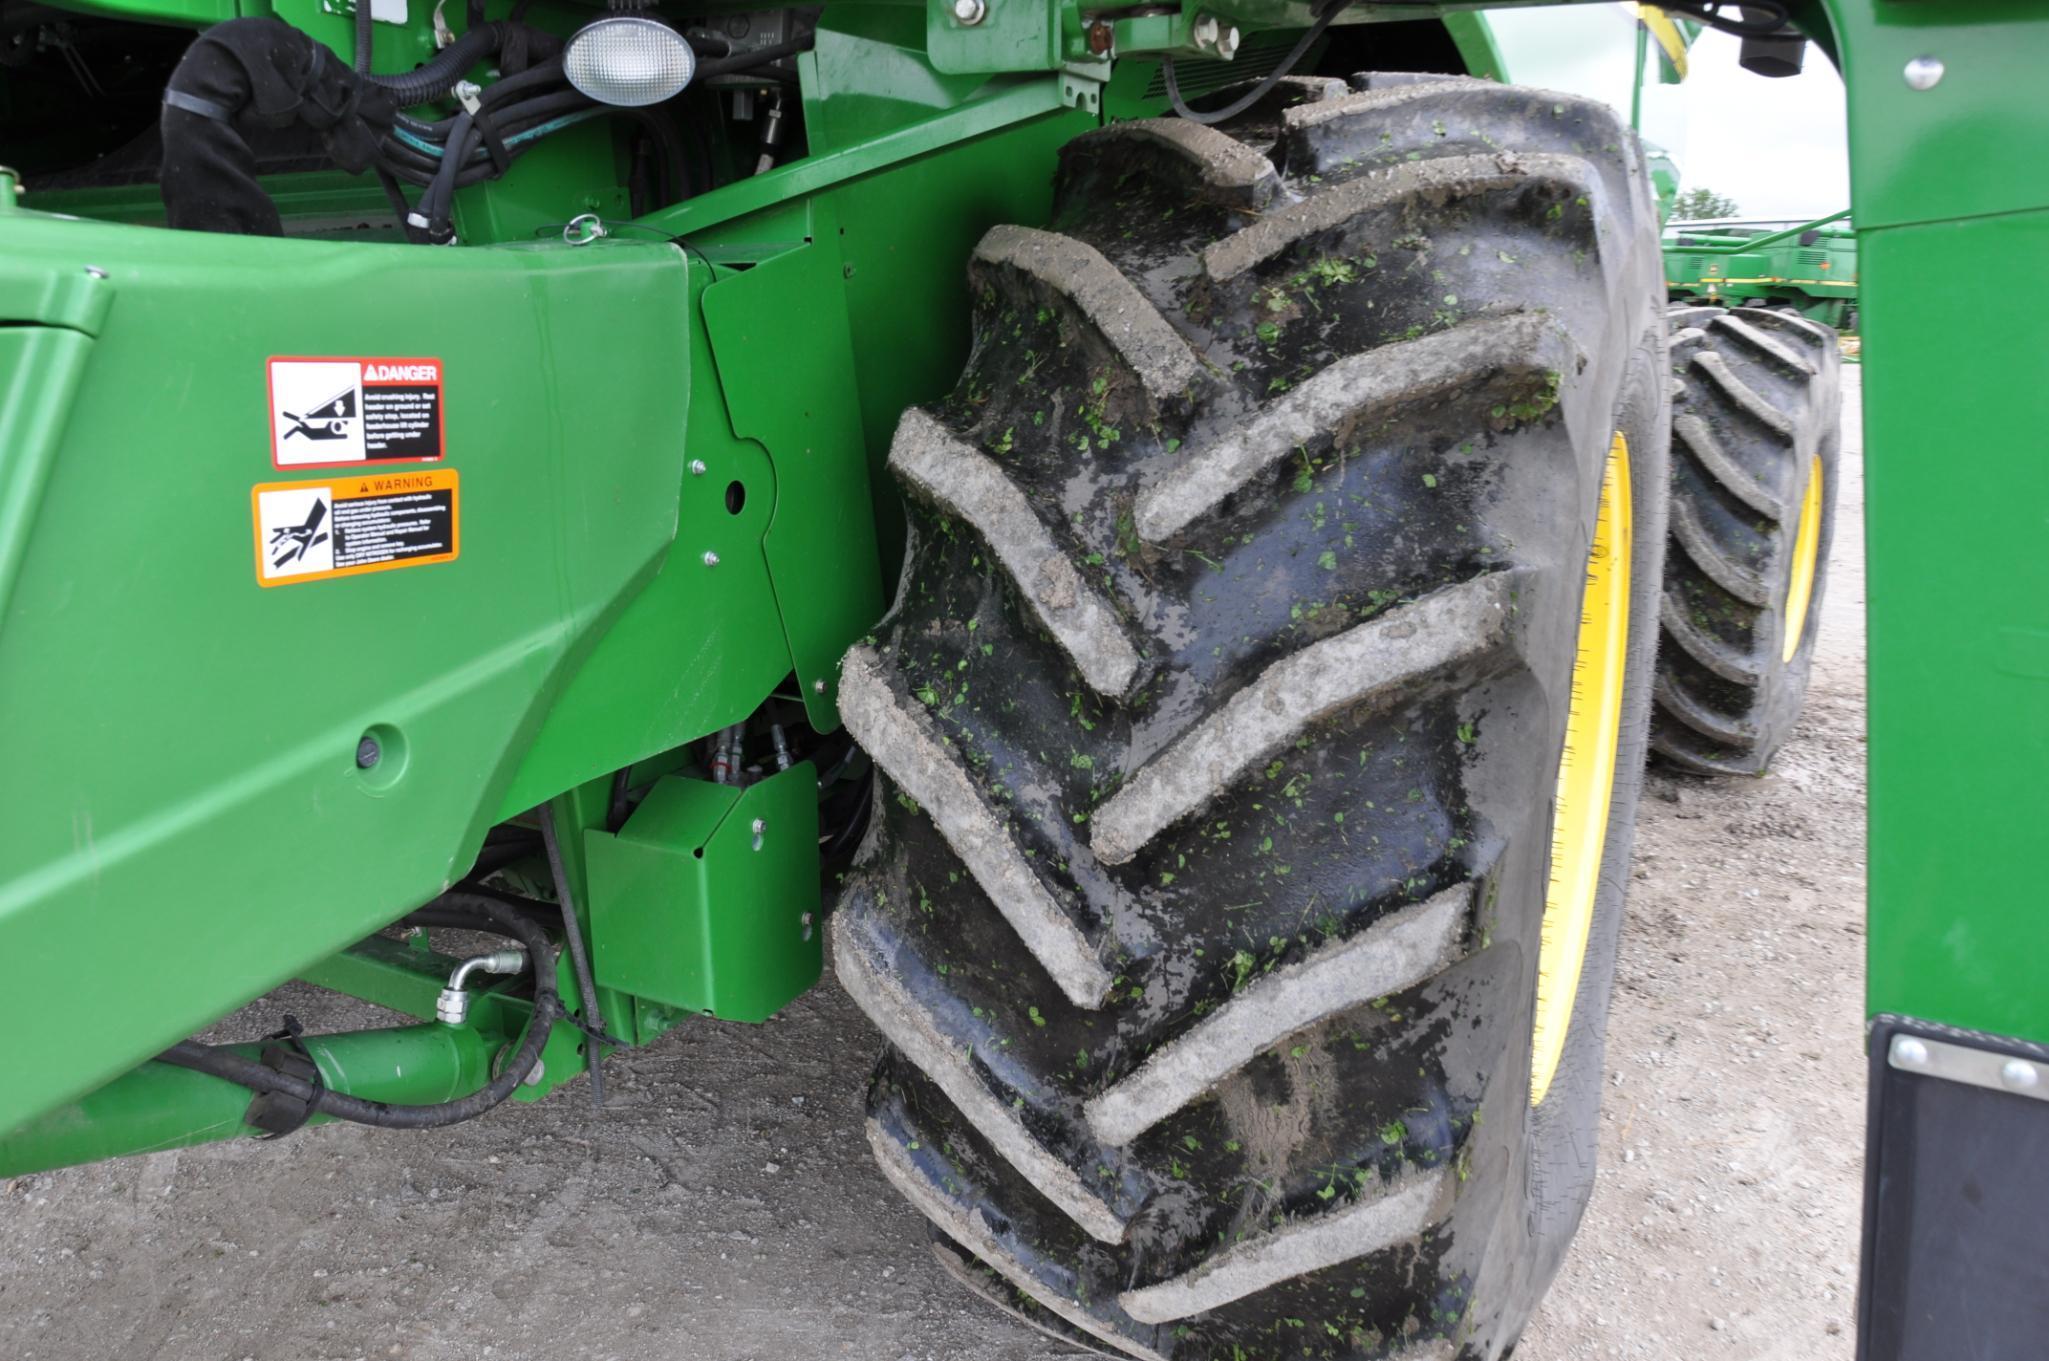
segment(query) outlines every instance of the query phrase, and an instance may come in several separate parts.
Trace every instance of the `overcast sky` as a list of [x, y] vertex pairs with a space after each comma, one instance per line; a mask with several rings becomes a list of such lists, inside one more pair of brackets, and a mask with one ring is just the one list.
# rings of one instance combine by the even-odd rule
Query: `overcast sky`
[[[1665, 147], [1682, 168], [1682, 188], [1707, 187], [1736, 200], [1744, 217], [1812, 219], [1849, 207], [1843, 87], [1827, 57], [1810, 47], [1802, 74], [1778, 80], [1751, 75], [1737, 64], [1740, 40], [1709, 30], [1692, 45], [1688, 78], [1679, 86], [1658, 86], [1654, 71], [1645, 89], [1643, 135]], [[1592, 95], [1615, 105], [1627, 116], [1633, 63], [1632, 18], [1616, 3], [1489, 11], [1513, 81]]]

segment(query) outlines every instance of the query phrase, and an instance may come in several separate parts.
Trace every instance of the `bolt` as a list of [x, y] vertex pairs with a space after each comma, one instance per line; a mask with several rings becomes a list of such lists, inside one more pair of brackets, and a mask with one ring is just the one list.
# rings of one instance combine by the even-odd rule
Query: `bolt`
[[538, 1086], [545, 1076], [545, 1066], [542, 1060], [537, 1059], [522, 1081], [523, 1085], [530, 1086]]
[[1945, 73], [1944, 62], [1931, 55], [1922, 55], [1909, 60], [1904, 69], [1904, 78], [1909, 87], [1917, 91], [1928, 91], [1941, 81]]
[[800, 915], [801, 940], [808, 942], [814, 936], [813, 913], [807, 912]]
[[703, 564], [709, 568], [719, 566], [720, 559], [717, 552], [708, 550], [703, 555]]
[[824, 694], [827, 687], [826, 681], [822, 678], [813, 680], [812, 689], [815, 694]]
[[693, 476], [704, 476], [708, 470], [706, 463], [700, 459], [692, 459], [688, 466], [689, 470]]
[[381, 759], [381, 748], [376, 739], [366, 735], [360, 739], [356, 752], [356, 763], [359, 769], [368, 769], [377, 765]]
[[88, 265], [84, 269], [85, 274], [91, 278], [101, 280], [107, 279], [109, 275], [105, 269], [97, 266]]
[[953, 0], [952, 13], [957, 22], [964, 26], [972, 27], [980, 24], [986, 16], [987, 11], [985, 0]]
[[1191, 37], [1194, 44], [1198, 49], [1211, 49], [1217, 44], [1220, 34], [1220, 26], [1218, 21], [1213, 15], [1203, 14], [1196, 19], [1191, 30]]
[[1920, 1068], [1925, 1066], [1929, 1059], [1929, 1051], [1925, 1043], [1918, 1038], [1903, 1036], [1895, 1038], [1892, 1048], [1892, 1059], [1897, 1066], [1912, 1068]]
[[753, 835], [752, 849], [757, 852], [763, 849], [765, 837], [766, 823], [765, 819], [757, 817], [751, 822], [751, 831]]
[[1098, 19], [1087, 29], [1087, 40], [1089, 51], [1096, 56], [1109, 56], [1112, 52], [1114, 35], [1111, 25], [1106, 21]]
[[1217, 40], [1217, 51], [1219, 56], [1227, 60], [1233, 58], [1240, 45], [1241, 37], [1240, 30], [1234, 25], [1225, 28]]
[[2011, 1059], [2003, 1066], [2001, 1074], [2004, 1084], [2010, 1089], [2021, 1092], [2032, 1091], [2039, 1085], [2040, 1075], [2035, 1064], [2019, 1059]]

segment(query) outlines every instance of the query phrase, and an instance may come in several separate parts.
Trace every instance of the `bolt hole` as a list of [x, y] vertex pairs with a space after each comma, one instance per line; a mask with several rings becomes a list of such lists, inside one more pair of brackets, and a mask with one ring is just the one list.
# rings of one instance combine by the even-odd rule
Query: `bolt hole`
[[737, 515], [741, 513], [746, 501], [746, 490], [740, 481], [735, 480], [729, 483], [725, 492], [725, 505], [730, 514]]

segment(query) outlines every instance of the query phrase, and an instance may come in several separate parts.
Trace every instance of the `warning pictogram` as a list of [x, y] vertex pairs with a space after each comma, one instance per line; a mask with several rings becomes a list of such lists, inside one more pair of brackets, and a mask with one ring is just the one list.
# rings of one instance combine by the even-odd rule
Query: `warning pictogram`
[[281, 468], [336, 466], [369, 462], [438, 460], [444, 453], [441, 364], [435, 359], [373, 358], [272, 358], [267, 365], [274, 466]]
[[258, 580], [264, 586], [330, 578], [452, 560], [457, 556], [459, 541], [458, 475], [453, 469], [353, 476], [322, 483], [273, 483], [256, 485], [252, 493]]

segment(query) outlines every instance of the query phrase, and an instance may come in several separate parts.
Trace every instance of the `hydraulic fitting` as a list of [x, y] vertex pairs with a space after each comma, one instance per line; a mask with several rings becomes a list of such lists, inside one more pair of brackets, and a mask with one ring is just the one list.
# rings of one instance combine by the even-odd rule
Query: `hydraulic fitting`
[[439, 1020], [450, 1025], [460, 1025], [466, 1022], [471, 995], [463, 989], [473, 971], [503, 975], [520, 973], [527, 965], [527, 954], [523, 950], [509, 949], [464, 959], [453, 971], [446, 986], [437, 999], [436, 1015]]

